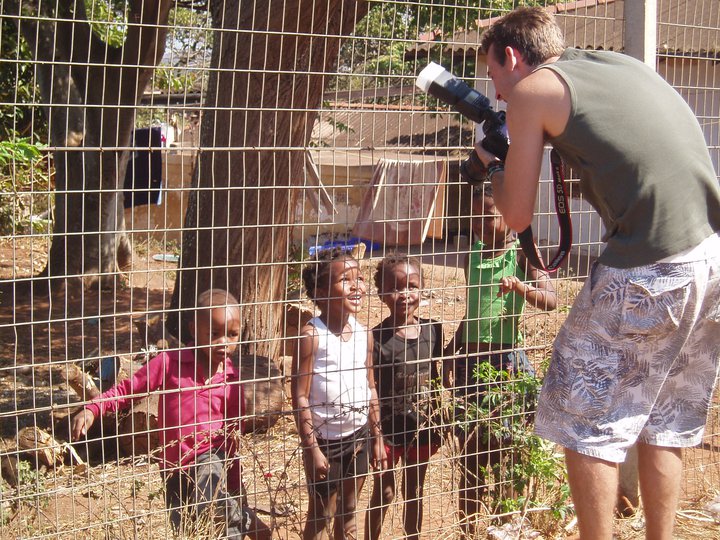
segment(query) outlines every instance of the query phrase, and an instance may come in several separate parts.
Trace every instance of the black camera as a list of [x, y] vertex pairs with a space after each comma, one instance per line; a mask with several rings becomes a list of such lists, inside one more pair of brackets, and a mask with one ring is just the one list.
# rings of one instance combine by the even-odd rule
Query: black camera
[[[509, 148], [509, 142], [504, 112], [493, 110], [487, 97], [472, 88], [436, 63], [431, 63], [419, 73], [416, 84], [420, 89], [444, 102], [469, 119], [482, 124], [484, 136], [481, 146], [504, 162]], [[537, 268], [551, 272], [557, 269], [569, 252], [572, 244], [572, 230], [568, 207], [562, 160], [554, 149], [551, 154], [556, 212], [560, 223], [560, 245], [558, 251], [548, 265], [544, 264], [533, 238], [532, 230], [530, 225], [518, 235], [522, 249], [531, 264]], [[468, 157], [460, 166], [460, 174], [469, 184], [476, 185], [485, 182], [487, 177], [487, 170], [473, 149]]]
[[[504, 161], [508, 152], [509, 144], [505, 119], [505, 113], [501, 111], [494, 111], [488, 98], [453, 75], [438, 64], [432, 62], [420, 72], [416, 84], [420, 89], [451, 106], [458, 112], [467, 118], [477, 123], [482, 123], [484, 137], [481, 143], [482, 147]], [[465, 161], [460, 165], [460, 172], [463, 178], [470, 184], [479, 184], [485, 181], [487, 172], [481, 161], [473, 149]]]

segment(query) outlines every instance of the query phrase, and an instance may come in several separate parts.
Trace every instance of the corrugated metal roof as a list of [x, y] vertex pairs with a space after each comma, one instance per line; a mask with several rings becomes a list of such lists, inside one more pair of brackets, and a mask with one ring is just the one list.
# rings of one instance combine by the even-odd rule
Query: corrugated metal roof
[[[686, 56], [699, 56], [720, 57], [720, 2], [716, 0], [658, 0], [657, 9], [658, 31], [657, 41], [659, 53]], [[567, 45], [572, 47], [621, 51], [623, 47], [624, 0], [584, 0], [576, 2], [553, 5], [545, 8], [556, 14], [557, 21], [564, 33]], [[438, 47], [442, 47], [442, 54], [448, 56], [463, 56], [477, 53], [482, 30], [495, 22], [497, 18], [478, 20], [478, 29], [455, 33], [452, 39], [444, 44], [440, 42], [424, 42], [407, 51], [406, 59], [429, 54]]]
[[472, 128], [467, 125], [460, 126], [458, 113], [439, 113], [420, 107], [388, 107], [360, 108], [361, 105], [353, 103], [347, 109], [339, 108], [321, 111], [319, 120], [314, 127], [311, 140], [315, 147], [332, 147], [338, 149], [355, 149], [389, 151], [400, 148], [423, 154], [446, 154], [473, 145], [474, 136]]
[[720, 58], [720, 0], [658, 0], [658, 52], [663, 53], [696, 56], [704, 56]]
[[576, 2], [572, 8], [568, 5], [563, 9], [559, 9], [556, 14], [556, 19], [563, 32], [566, 42], [568, 46], [586, 49], [619, 50], [623, 49], [624, 1], [610, 1], [599, 2]]

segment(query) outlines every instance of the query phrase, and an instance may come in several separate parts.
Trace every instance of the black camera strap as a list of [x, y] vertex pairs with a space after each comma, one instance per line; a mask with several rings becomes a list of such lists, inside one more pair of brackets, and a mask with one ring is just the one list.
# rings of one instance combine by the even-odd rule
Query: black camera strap
[[535, 243], [531, 226], [519, 233], [518, 237], [522, 249], [529, 263], [539, 269], [549, 272], [555, 272], [570, 252], [572, 241], [572, 227], [562, 159], [556, 150], [552, 149], [550, 156], [551, 167], [553, 176], [553, 190], [556, 212], [560, 229], [560, 239], [558, 250], [548, 264], [544, 264], [542, 257]]

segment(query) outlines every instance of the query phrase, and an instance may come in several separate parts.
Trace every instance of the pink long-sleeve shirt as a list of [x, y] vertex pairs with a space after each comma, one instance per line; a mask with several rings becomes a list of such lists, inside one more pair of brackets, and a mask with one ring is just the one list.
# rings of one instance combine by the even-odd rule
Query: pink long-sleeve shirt
[[161, 352], [142, 367], [129, 379], [124, 380], [91, 401], [87, 407], [96, 417], [129, 407], [132, 401], [145, 397], [149, 392], [160, 390], [158, 410], [159, 437], [162, 447], [162, 459], [167, 467], [184, 466], [194, 461], [195, 457], [213, 448], [223, 449], [229, 457], [237, 451], [232, 436], [234, 431], [241, 429], [244, 410], [244, 400], [239, 374], [229, 358], [225, 359], [224, 370], [216, 373], [206, 383], [203, 373], [196, 360], [195, 351], [191, 348], [176, 351]]

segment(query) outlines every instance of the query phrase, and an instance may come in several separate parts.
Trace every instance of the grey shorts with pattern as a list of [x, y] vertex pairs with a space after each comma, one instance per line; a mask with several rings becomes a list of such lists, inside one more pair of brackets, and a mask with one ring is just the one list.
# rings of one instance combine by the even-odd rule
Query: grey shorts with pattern
[[540, 392], [535, 432], [540, 436], [577, 452], [613, 462], [623, 462], [627, 451], [637, 440], [650, 444], [671, 447], [690, 447], [701, 442], [718, 370], [720, 351], [720, 255], [714, 254], [710, 259], [689, 263], [660, 263], [625, 270], [595, 264], [556, 339], [552, 360]]

